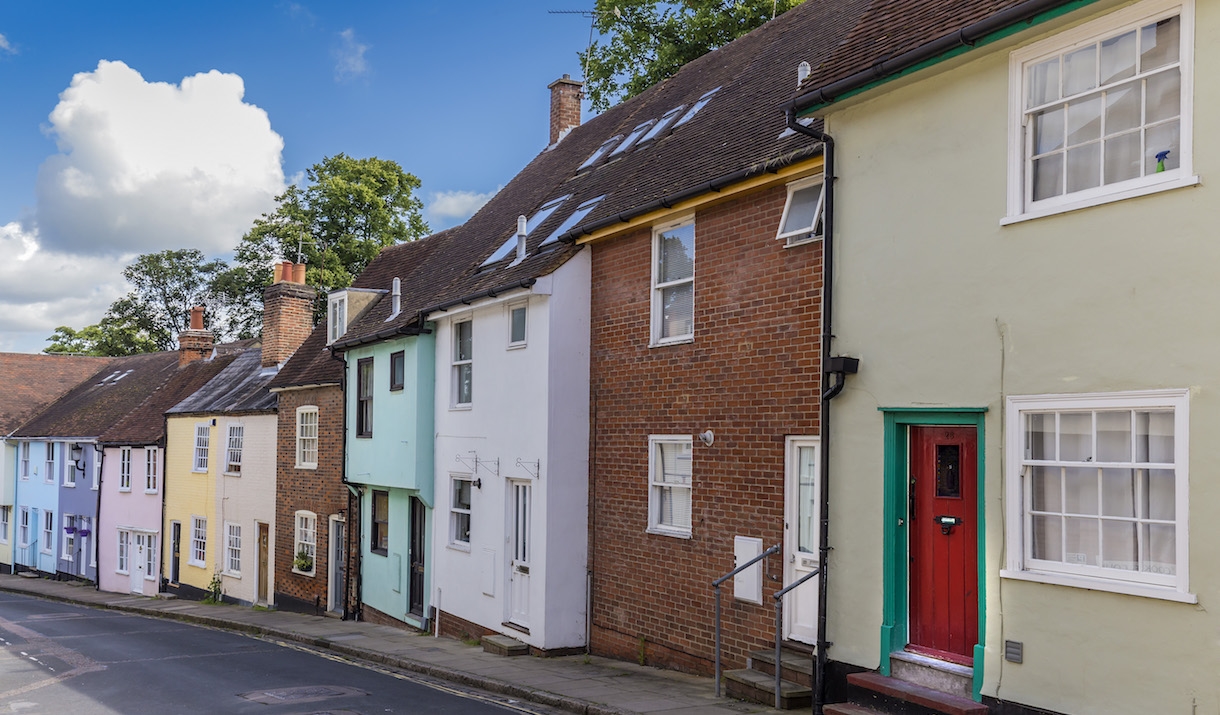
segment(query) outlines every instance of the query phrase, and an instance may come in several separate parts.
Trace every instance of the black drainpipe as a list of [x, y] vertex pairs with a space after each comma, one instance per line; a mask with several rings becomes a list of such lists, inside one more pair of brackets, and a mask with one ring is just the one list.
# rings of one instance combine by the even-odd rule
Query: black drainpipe
[[[98, 487], [96, 499], [96, 513], [93, 522], [93, 538], [91, 544], [93, 551], [93, 563], [99, 563], [97, 557], [101, 526], [102, 485], [104, 461], [104, 449], [95, 444], [95, 458], [99, 464], [95, 467], [98, 474]], [[95, 591], [100, 591], [100, 563], [94, 570]], [[86, 555], [82, 554], [82, 559]]]
[[828, 580], [829, 530], [829, 477], [831, 400], [843, 389], [846, 375], [856, 371], [857, 361], [850, 358], [829, 358], [833, 336], [832, 326], [833, 306], [833, 230], [834, 226], [835, 146], [833, 138], [824, 132], [805, 126], [797, 121], [794, 109], [788, 108], [786, 112], [787, 126], [794, 131], [818, 140], [823, 143], [824, 173], [823, 225], [822, 328], [820, 356], [824, 378], [835, 375], [835, 384], [821, 392], [819, 417], [821, 438], [820, 481], [820, 501], [818, 627], [815, 668], [813, 711], [816, 715], [822, 715], [826, 697], [826, 680], [825, 675], [828, 647], [833, 644], [826, 639]]

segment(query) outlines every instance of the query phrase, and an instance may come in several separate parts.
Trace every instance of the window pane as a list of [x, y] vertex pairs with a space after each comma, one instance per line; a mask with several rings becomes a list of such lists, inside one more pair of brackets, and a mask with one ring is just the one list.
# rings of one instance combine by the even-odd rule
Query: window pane
[[692, 448], [691, 443], [657, 443], [658, 452], [656, 462], [656, 473], [654, 477], [655, 482], [687, 485], [691, 484], [692, 466], [691, 468]]
[[472, 402], [472, 365], [469, 364], [457, 365], [458, 390], [457, 403], [464, 404]]
[[1031, 466], [1032, 508], [1037, 511], [1062, 511], [1061, 474], [1063, 468], [1057, 467]]
[[1138, 131], [1105, 141], [1105, 167], [1104, 171], [1105, 183], [1109, 184], [1134, 178], [1140, 176], [1140, 136]]
[[472, 321], [466, 321], [456, 324], [455, 343], [455, 360], [468, 360], [472, 359]]
[[808, 553], [814, 552], [817, 525], [815, 519], [818, 495], [815, 490], [816, 482], [816, 470], [815, 449], [811, 447], [800, 447], [798, 451], [798, 479], [799, 487], [797, 528], [798, 532], [798, 550]]
[[1148, 474], [1147, 495], [1147, 503], [1144, 511], [1147, 518], [1162, 520], [1175, 520], [1175, 472], [1171, 470], [1150, 470]]
[[657, 281], [663, 283], [693, 276], [694, 236], [694, 224], [687, 224], [662, 233], [660, 239], [660, 262]]
[[1065, 517], [1064, 521], [1065, 541], [1065, 555], [1064, 562], [1072, 564], [1085, 564], [1099, 567], [1099, 536], [1098, 521], [1094, 519]]
[[1064, 469], [1065, 489], [1065, 512], [1094, 515], [1098, 514], [1098, 470], [1094, 468], [1069, 467]]
[[662, 289], [662, 314], [661, 337], [666, 338], [693, 334], [693, 283], [687, 283]]
[[463, 479], [459, 479], [453, 481], [454, 491], [454, 507], [461, 509], [470, 509], [471, 505], [471, 481]]
[[1180, 19], [1175, 16], [1141, 28], [1140, 35], [1141, 54], [1140, 61], [1141, 71], [1145, 72], [1158, 67], [1178, 61], [1179, 55]]
[[1170, 575], [1176, 574], [1176, 529], [1173, 525], [1151, 524], [1143, 526], [1146, 555], [1145, 559], [1141, 566], [1141, 571]]
[[1179, 168], [1181, 155], [1179, 122], [1175, 120], [1148, 129], [1146, 135], [1145, 164], [1145, 174], [1157, 173], [1157, 163], [1156, 155], [1164, 151], [1170, 152], [1164, 159], [1165, 171]]
[[1095, 44], [1064, 56], [1063, 84], [1063, 96], [1071, 96], [1096, 87], [1097, 57], [1097, 48]]
[[1097, 460], [1103, 462], [1131, 462], [1131, 411], [1106, 411], [1097, 413]]
[[1102, 85], [1107, 84], [1134, 76], [1136, 69], [1136, 33], [1134, 30], [1101, 42], [1100, 81]]
[[453, 537], [455, 541], [466, 543], [470, 542], [470, 522], [471, 518], [469, 514], [459, 513], [453, 514], [454, 520], [454, 533]]
[[1060, 436], [1059, 459], [1063, 461], [1089, 461], [1092, 457], [1092, 413], [1088, 412], [1081, 413], [1060, 413]]
[[822, 188], [821, 183], [794, 191], [788, 208], [788, 212], [782, 233], [788, 233], [801, 230], [810, 230], [813, 225]]
[[1141, 125], [1141, 105], [1140, 82], [1126, 84], [1105, 92], [1106, 98], [1105, 131], [1107, 136], [1130, 130]]
[[1026, 458], [1033, 460], [1055, 460], [1055, 413], [1026, 413]]
[[1179, 70], [1175, 68], [1146, 78], [1146, 122], [1151, 123], [1177, 117], [1180, 113], [1181, 102], [1180, 93], [1181, 78]]
[[1095, 187], [1101, 185], [1101, 145], [1099, 141], [1070, 149], [1067, 153], [1067, 192], [1073, 192]]
[[1102, 469], [1102, 514], [1108, 516], [1135, 517], [1135, 507], [1137, 491], [1137, 486], [1134, 470], [1128, 469]]
[[1138, 569], [1138, 556], [1136, 534], [1136, 525], [1131, 522], [1102, 521], [1102, 538], [1103, 542], [1102, 567], [1134, 571]]
[[1173, 412], [1136, 412], [1136, 462], [1149, 462], [1172, 463], [1174, 459]]
[[1035, 160], [1032, 163], [1033, 197], [1035, 201], [1057, 196], [1063, 193], [1063, 176], [1064, 156], [1060, 154], [1054, 154]]
[[1035, 65], [1029, 71], [1028, 107], [1040, 106], [1059, 97], [1059, 62], [1058, 57]]
[[524, 342], [526, 337], [526, 307], [513, 308], [510, 315], [511, 319], [511, 327], [510, 342], [515, 343]]
[[1056, 108], [1037, 113], [1033, 116], [1034, 122], [1034, 154], [1043, 154], [1063, 147], [1064, 141], [1065, 118], [1063, 107]]
[[1100, 96], [1095, 95], [1086, 99], [1079, 100], [1068, 105], [1067, 110], [1067, 145], [1075, 145], [1099, 138], [1101, 130], [1101, 115], [1102, 101]]
[[660, 491], [658, 523], [663, 525], [686, 529], [691, 529], [691, 492], [690, 488], [674, 487], [661, 487]]
[[1032, 539], [1031, 550], [1033, 558], [1052, 561], [1062, 561], [1062, 517], [1053, 516], [1033, 515], [1032, 520]]

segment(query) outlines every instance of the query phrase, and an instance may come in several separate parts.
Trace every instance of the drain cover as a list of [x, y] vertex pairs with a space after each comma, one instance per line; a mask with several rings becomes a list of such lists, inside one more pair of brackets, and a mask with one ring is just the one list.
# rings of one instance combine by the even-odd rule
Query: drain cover
[[278, 704], [311, 702], [340, 697], [369, 695], [365, 691], [345, 686], [331, 686], [315, 685], [276, 689], [266, 689], [239, 694], [239, 696], [248, 700], [265, 704]]

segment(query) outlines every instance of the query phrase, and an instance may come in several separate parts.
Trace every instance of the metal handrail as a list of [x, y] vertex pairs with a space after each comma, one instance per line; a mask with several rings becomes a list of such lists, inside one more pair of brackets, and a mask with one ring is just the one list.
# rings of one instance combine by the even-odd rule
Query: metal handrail
[[775, 631], [774, 650], [775, 662], [774, 666], [775, 676], [774, 708], [779, 709], [781, 704], [781, 676], [782, 672], [781, 651], [781, 641], [783, 610], [783, 598], [786, 594], [820, 573], [820, 569], [815, 569], [772, 595], [775, 602]]
[[738, 566], [728, 573], [716, 579], [712, 583], [715, 595], [715, 694], [718, 699], [721, 694], [721, 592], [720, 588], [722, 584], [742, 571], [771, 555], [779, 552], [782, 544], [776, 544], [745, 563]]

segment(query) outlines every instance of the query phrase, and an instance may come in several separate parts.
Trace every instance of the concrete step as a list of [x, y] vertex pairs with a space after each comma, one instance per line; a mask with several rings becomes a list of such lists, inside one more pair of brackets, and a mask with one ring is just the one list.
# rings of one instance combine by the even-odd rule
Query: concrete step
[[[781, 656], [782, 668], [781, 677], [785, 680], [808, 687], [812, 687], [814, 683], [814, 667], [812, 654], [789, 649], [781, 649]], [[747, 665], [751, 668], [772, 676], [775, 672], [774, 664], [775, 658], [774, 648], [755, 651], [750, 653]]]
[[[848, 674], [847, 680], [850, 685], [865, 692], [881, 696], [880, 700], [866, 703], [872, 707], [885, 707], [884, 712], [895, 712], [885, 704], [886, 700], [899, 707], [907, 703], [940, 715], [988, 715], [989, 709], [986, 705], [964, 698], [938, 691], [924, 686], [871, 672]], [[904, 712], [916, 712], [911, 709]]]
[[973, 691], [973, 668], [908, 651], [897, 651], [890, 655], [892, 677], [962, 698], [971, 699]]
[[529, 654], [529, 646], [523, 642], [505, 635], [491, 635], [482, 637], [481, 644], [484, 652], [502, 656], [517, 656]]
[[838, 703], [824, 705], [823, 710], [824, 715], [886, 715], [883, 712], [851, 703]]
[[[726, 692], [729, 696], [744, 700], [770, 705], [775, 705], [774, 674], [768, 675], [752, 669], [728, 670], [723, 675]], [[812, 688], [781, 680], [780, 691], [780, 709], [789, 709], [808, 708], [812, 702]]]

